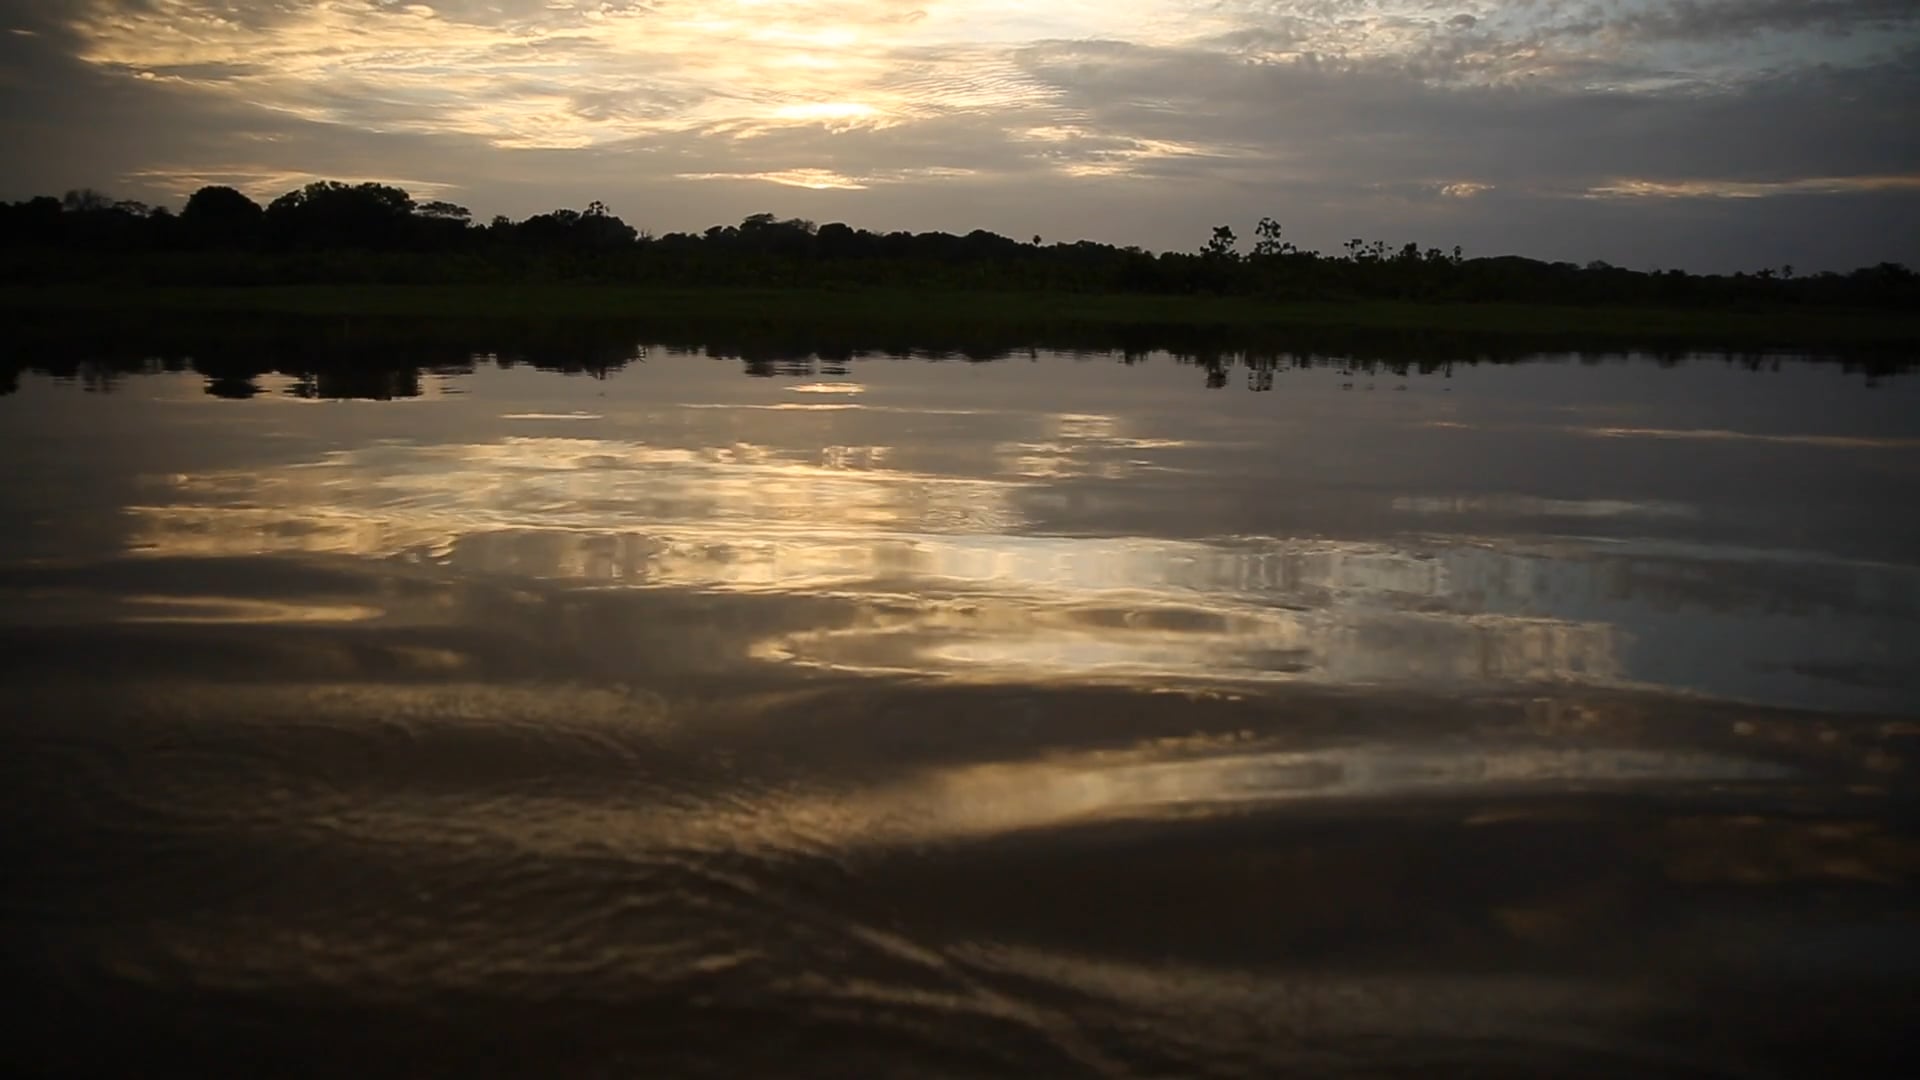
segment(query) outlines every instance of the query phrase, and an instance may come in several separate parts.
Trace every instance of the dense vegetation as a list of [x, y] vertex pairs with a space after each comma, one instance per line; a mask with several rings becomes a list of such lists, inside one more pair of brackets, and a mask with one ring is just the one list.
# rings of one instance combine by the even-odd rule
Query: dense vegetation
[[230, 187], [206, 187], [193, 194], [179, 213], [82, 191], [0, 205], [0, 282], [13, 285], [58, 283], [197, 286], [320, 284], [453, 284], [579, 282], [684, 288], [904, 287], [942, 290], [1245, 296], [1270, 301], [1458, 301], [1746, 309], [1794, 307], [1920, 309], [1920, 275], [1892, 262], [1841, 273], [1795, 274], [1791, 266], [1729, 276], [1541, 261], [1513, 256], [1466, 258], [1461, 251], [1351, 240], [1335, 255], [1298, 249], [1271, 218], [1260, 221], [1246, 250], [1229, 226], [1220, 226], [1197, 252], [1156, 252], [1092, 242], [1019, 241], [992, 233], [883, 233], [759, 214], [699, 233], [645, 234], [601, 205], [478, 224], [467, 209], [442, 201], [418, 202], [401, 188], [321, 181], [283, 195], [264, 207]]

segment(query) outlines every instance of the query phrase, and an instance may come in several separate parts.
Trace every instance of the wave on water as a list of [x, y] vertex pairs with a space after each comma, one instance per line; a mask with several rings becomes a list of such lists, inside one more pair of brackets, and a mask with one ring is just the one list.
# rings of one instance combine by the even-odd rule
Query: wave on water
[[[1896, 988], [1920, 973], [1920, 941], [1902, 910], [1920, 861], [1898, 780], [1914, 728], [1898, 721], [1732, 705], [1642, 690], [1491, 685], [1474, 694], [1281, 683], [1059, 682], [844, 673], [755, 657], [738, 642], [830, 609], [781, 610], [779, 598], [569, 589], [289, 560], [266, 568], [230, 561], [100, 569], [116, 586], [107, 599], [46, 573], [68, 598], [7, 631], [4, 743], [7, 971], [47, 996], [18, 1052], [38, 1065], [107, 1068], [213, 1059], [283, 1073], [418, 1073], [1080, 1075], [1772, 1075], [1782, 1062], [1892, 1060]], [[703, 672], [665, 644], [694, 622], [747, 634]], [[653, 626], [651, 669], [618, 631]]]

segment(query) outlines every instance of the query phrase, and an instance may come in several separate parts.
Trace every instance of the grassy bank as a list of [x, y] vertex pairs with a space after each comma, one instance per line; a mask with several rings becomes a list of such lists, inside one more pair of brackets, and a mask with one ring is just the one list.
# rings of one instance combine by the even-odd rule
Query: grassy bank
[[621, 321], [637, 327], [755, 329], [842, 334], [1027, 336], [1042, 344], [1080, 330], [1179, 328], [1270, 340], [1303, 331], [1348, 331], [1399, 336], [1432, 333], [1599, 348], [1648, 345], [1754, 349], [1902, 348], [1920, 346], [1920, 316], [1901, 312], [1792, 308], [1758, 311], [1629, 307], [1360, 301], [1293, 303], [1245, 297], [832, 289], [729, 290], [583, 285], [461, 285], [453, 286], [335, 286], [146, 288], [114, 289], [74, 286], [0, 290], [0, 311], [10, 323], [52, 326], [109, 321], [137, 325], [287, 317], [334, 320]]

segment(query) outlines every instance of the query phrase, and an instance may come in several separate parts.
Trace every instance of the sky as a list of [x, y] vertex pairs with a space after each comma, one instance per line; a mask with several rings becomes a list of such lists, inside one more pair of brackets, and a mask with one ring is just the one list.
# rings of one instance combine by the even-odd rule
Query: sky
[[1844, 269], [1889, 259], [1920, 266], [1920, 3], [1909, 0], [351, 0], [0, 0], [0, 200], [86, 187], [176, 208], [199, 185], [231, 184], [263, 201], [312, 179], [378, 180], [470, 207], [481, 220], [604, 202], [631, 224], [659, 235], [765, 212], [876, 229], [971, 231], [1193, 250], [1221, 223], [1248, 237], [1260, 216], [1275, 217], [1295, 243], [1332, 252], [1350, 237], [1652, 269]]

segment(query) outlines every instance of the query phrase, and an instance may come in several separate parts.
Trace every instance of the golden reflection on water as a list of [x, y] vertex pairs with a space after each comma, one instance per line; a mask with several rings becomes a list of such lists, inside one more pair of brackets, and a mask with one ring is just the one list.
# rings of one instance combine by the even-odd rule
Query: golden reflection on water
[[1901, 438], [1881, 438], [1858, 436], [1753, 433], [1721, 429], [1666, 429], [1613, 426], [1609, 427], [1582, 427], [1569, 429], [1572, 433], [1599, 438], [1750, 442], [1838, 449], [1920, 449], [1920, 440]]
[[[1216, 740], [1163, 740], [1118, 750], [1068, 754], [1032, 761], [984, 764], [948, 769], [870, 794], [870, 803], [854, 809], [856, 818], [901, 830], [897, 841], [919, 842], [1120, 817], [1154, 817], [1257, 803], [1401, 798], [1523, 789], [1562, 790], [1568, 786], [1643, 782], [1777, 780], [1789, 774], [1779, 766], [1707, 753], [1596, 748], [1570, 749], [1541, 746], [1395, 744], [1300, 751], [1258, 745], [1222, 749]], [[789, 822], [849, 813], [845, 800], [837, 798], [815, 813], [798, 804], [779, 816]]]
[[519, 437], [465, 444], [378, 443], [286, 467], [173, 476], [166, 487], [178, 499], [134, 508], [133, 548], [154, 557], [310, 553], [427, 561], [463, 570], [608, 586], [831, 594], [852, 605], [847, 621], [764, 637], [745, 648], [755, 658], [845, 670], [941, 673], [988, 679], [1093, 676], [1219, 677], [1345, 682], [1532, 680], [1625, 681], [1618, 629], [1606, 621], [1502, 609], [1487, 602], [1556, 584], [1528, 562], [1479, 544], [1416, 549], [1389, 542], [1255, 538], [1210, 540], [1037, 534], [1021, 499], [1059, 477], [1086, 474], [1087, 447], [1149, 452], [1185, 444], [1128, 437], [1109, 417], [1065, 415], [1051, 419], [1052, 440], [996, 453], [985, 477], [899, 469], [888, 446], [825, 445], [800, 452], [752, 442], [671, 447], [611, 438]]
[[226, 597], [190, 597], [159, 595], [136, 595], [122, 598], [134, 611], [121, 617], [121, 621], [131, 623], [220, 624], [274, 623], [344, 623], [364, 621], [381, 617], [386, 612], [382, 608], [355, 604], [292, 602]]
[[1048, 439], [1000, 443], [993, 451], [1003, 473], [1027, 478], [1046, 479], [1085, 476], [1118, 479], [1148, 471], [1177, 472], [1176, 467], [1142, 458], [1114, 459], [1112, 451], [1148, 451], [1177, 449], [1194, 445], [1184, 440], [1133, 437], [1125, 434], [1115, 417], [1079, 414], [1058, 414], [1050, 417]]
[[1325, 609], [1302, 612], [1221, 601], [1211, 610], [1195, 607], [1189, 597], [1146, 593], [1056, 599], [1037, 594], [927, 600], [909, 607], [871, 605], [851, 627], [801, 632], [759, 643], [757, 655], [848, 670], [941, 671], [979, 676], [1035, 679], [1064, 673], [1117, 676], [1212, 676], [1367, 683], [1417, 681], [1581, 679], [1609, 683], [1623, 680], [1612, 626], [1504, 616], [1452, 617], [1367, 611], [1364, 600], [1346, 598]]

